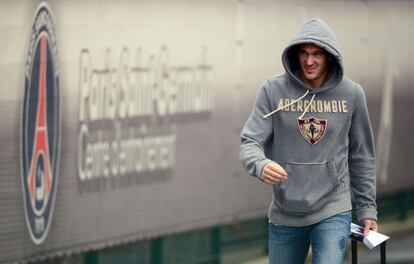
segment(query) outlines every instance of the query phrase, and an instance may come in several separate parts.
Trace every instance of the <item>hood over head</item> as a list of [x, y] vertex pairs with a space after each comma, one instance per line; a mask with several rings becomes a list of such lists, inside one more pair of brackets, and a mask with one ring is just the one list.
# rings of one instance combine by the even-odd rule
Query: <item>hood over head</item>
[[[310, 90], [314, 93], [317, 93], [325, 91], [335, 87], [342, 81], [343, 75], [343, 61], [339, 44], [334, 33], [326, 23], [320, 19], [312, 18], [303, 25], [301, 27], [292, 39], [289, 44], [285, 49], [282, 55], [282, 63], [288, 75], [301, 87], [305, 89]], [[306, 85], [300, 78], [300, 67], [297, 56], [297, 46], [301, 44], [313, 44], [322, 48], [330, 54], [331, 54], [333, 59], [329, 63], [328, 67], [329, 75], [329, 79], [321, 88], [313, 88]]]

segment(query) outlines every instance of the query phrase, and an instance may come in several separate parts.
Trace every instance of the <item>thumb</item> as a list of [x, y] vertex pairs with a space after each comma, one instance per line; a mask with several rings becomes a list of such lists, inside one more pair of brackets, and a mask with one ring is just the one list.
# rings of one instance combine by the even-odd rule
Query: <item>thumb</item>
[[378, 226], [376, 221], [374, 220], [369, 219], [365, 219], [363, 222], [364, 226], [364, 235], [368, 235], [369, 231], [369, 230], [378, 231]]
[[369, 232], [370, 228], [370, 226], [369, 222], [367, 223], [365, 223], [364, 230], [364, 235], [367, 236]]

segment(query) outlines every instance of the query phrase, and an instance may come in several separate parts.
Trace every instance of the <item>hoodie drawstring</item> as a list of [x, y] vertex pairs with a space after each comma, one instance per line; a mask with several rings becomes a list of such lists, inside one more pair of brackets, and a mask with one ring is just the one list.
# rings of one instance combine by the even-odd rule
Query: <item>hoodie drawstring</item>
[[[263, 116], [263, 119], [265, 119], [275, 113], [281, 110], [282, 110], [287, 107], [301, 100], [307, 96], [309, 92], [309, 90], [307, 90], [302, 96], [296, 99], [288, 104], [285, 105], [277, 108], [277, 109]], [[302, 114], [298, 119], [302, 119], [307, 112], [314, 99], [316, 94], [314, 93], [309, 103], [304, 110]]]
[[316, 94], [313, 94], [313, 95], [309, 103], [302, 114], [298, 119], [301, 120], [307, 112], [314, 99]]

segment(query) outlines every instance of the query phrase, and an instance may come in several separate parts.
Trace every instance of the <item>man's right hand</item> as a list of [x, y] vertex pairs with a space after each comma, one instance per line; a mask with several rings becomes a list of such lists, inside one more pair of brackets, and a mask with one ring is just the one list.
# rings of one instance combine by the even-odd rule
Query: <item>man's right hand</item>
[[285, 180], [288, 176], [286, 172], [280, 165], [275, 162], [270, 162], [266, 164], [265, 163], [264, 169], [263, 167], [261, 178], [260, 176], [261, 181], [271, 185], [276, 184], [278, 184]]

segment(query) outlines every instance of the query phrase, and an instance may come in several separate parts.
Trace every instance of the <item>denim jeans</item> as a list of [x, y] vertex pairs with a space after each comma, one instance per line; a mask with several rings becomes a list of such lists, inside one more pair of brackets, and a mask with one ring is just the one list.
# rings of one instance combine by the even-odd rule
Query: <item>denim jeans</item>
[[342, 263], [345, 255], [350, 233], [351, 215], [351, 210], [326, 219], [318, 223], [312, 225], [300, 227], [295, 227], [276, 225], [269, 222], [269, 258], [270, 264], [304, 264], [310, 245], [312, 249], [312, 264], [338, 264]]

